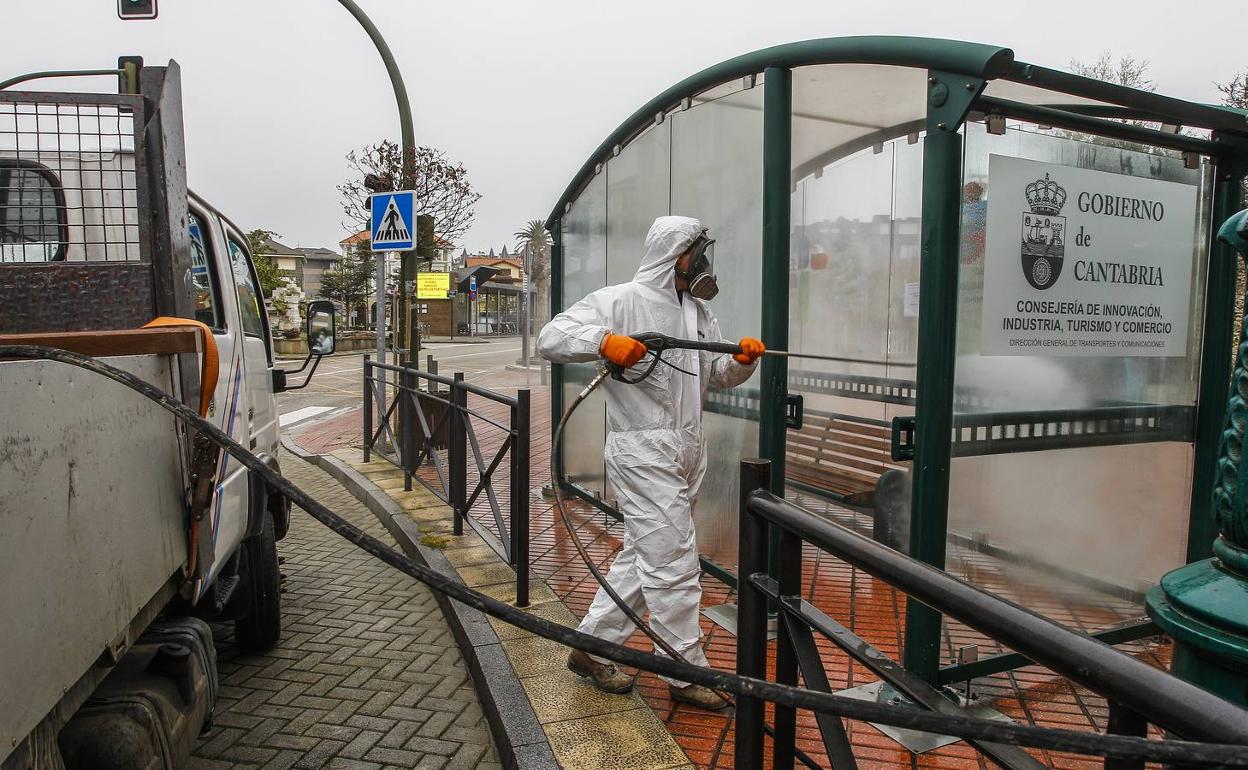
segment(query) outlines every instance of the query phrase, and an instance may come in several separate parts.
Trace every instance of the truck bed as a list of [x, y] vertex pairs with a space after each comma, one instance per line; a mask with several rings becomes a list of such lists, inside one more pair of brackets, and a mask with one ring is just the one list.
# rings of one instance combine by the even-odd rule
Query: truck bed
[[[4, 360], [0, 362], [0, 392], [7, 403], [0, 410], [0, 586], [0, 618], [5, 618], [6, 632], [0, 636], [0, 693], [6, 693], [6, 707], [0, 710], [0, 746], [7, 748], [27, 735], [96, 664], [133, 640], [126, 638], [136, 618], [159, 607], [177, 584], [186, 559], [183, 439], [172, 415], [123, 386], [82, 369], [43, 360]], [[188, 329], [154, 329], [133, 331], [0, 336], [0, 344], [43, 344], [92, 354], [169, 392], [177, 393], [177, 353], [197, 352], [197, 333]]]

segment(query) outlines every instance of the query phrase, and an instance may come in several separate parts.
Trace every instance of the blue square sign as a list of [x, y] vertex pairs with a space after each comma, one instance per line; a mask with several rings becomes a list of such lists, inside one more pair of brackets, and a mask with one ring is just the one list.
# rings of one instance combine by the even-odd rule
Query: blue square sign
[[370, 223], [372, 251], [401, 251], [415, 249], [415, 193], [411, 191], [396, 191], [373, 194], [371, 198], [371, 219]]

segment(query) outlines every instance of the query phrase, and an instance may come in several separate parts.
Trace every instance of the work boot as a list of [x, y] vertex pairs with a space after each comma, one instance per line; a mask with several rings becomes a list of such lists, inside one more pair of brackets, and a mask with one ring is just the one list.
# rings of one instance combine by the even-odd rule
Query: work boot
[[633, 678], [621, 671], [612, 662], [600, 663], [581, 650], [573, 650], [568, 657], [567, 664], [568, 669], [579, 676], [591, 678], [598, 689], [611, 694], [622, 694], [627, 693], [633, 688]]
[[682, 687], [669, 684], [670, 695], [673, 700], [690, 704], [707, 710], [718, 711], [723, 709], [729, 705], [727, 701], [710, 689], [701, 685], [693, 684]]

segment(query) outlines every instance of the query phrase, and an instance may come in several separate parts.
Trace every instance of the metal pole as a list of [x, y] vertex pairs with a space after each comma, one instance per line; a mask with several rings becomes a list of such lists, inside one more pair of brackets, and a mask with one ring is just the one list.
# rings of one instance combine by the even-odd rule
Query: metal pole
[[464, 377], [463, 372], [455, 372], [450, 395], [452, 413], [449, 418], [449, 435], [448, 456], [450, 489], [448, 495], [453, 512], [453, 534], [459, 536], [463, 534], [463, 516], [467, 513], [464, 509], [467, 497], [467, 459], [466, 422], [469, 418], [465, 411], [467, 406], [467, 391], [461, 387]]
[[[778, 550], [779, 562], [774, 569], [778, 576], [779, 594], [784, 597], [801, 595], [802, 545], [800, 538], [788, 531], [780, 530], [778, 535], [779, 545]], [[793, 770], [796, 758], [796, 712], [794, 708], [776, 704], [774, 715], [773, 770]], [[798, 686], [798, 662], [792, 638], [785, 623], [779, 622], [776, 652], [776, 682]]]
[[[792, 79], [790, 70], [780, 67], [767, 67], [764, 72], [763, 139], [763, 248], [761, 276], [761, 333], [767, 348], [788, 349], [789, 273], [791, 201]], [[760, 389], [759, 456], [771, 462], [770, 490], [777, 495], [784, 495], [785, 471], [787, 377], [788, 365], [785, 357], [767, 357], [761, 362]], [[770, 548], [770, 563], [773, 569], [779, 563], [777, 534], [773, 532]]]
[[[1147, 737], [1148, 723], [1142, 716], [1111, 699], [1108, 704], [1109, 708], [1108, 722], [1106, 732], [1115, 735], [1125, 735], [1139, 737]], [[1146, 763], [1142, 760], [1132, 760], [1116, 759], [1105, 757], [1104, 764], [1104, 770], [1144, 770]]]
[[40, 71], [20, 75], [0, 82], [0, 90], [4, 90], [12, 86], [33, 80], [46, 78], [100, 76], [109, 75], [126, 75], [125, 69], [119, 68], [112, 68], [110, 69], [68, 70]]
[[[386, 363], [385, 329], [386, 325], [385, 302], [385, 274], [386, 252], [375, 252], [374, 256], [375, 266], [375, 309], [374, 316], [376, 328], [376, 353], [378, 363]], [[383, 401], [385, 397], [384, 383], [382, 389]]]
[[363, 354], [363, 392], [362, 397], [363, 419], [363, 461], [366, 463], [370, 462], [370, 453], [372, 441], [373, 417], [373, 403], [370, 391], [370, 385], [372, 373], [372, 363], [369, 354]]
[[[561, 219], [550, 230], [552, 240], [549, 269], [549, 317], [553, 318], [561, 309], [562, 289], [562, 271], [563, 263], [562, 256]], [[549, 383], [550, 387], [549, 394], [551, 414], [550, 421], [552, 436], [557, 427], [564, 405], [563, 388], [564, 374], [563, 365], [555, 363], [550, 366]], [[555, 459], [556, 469], [559, 475], [563, 475], [562, 445], [559, 454]], [[558, 479], [551, 479], [551, 484], [558, 483]]]
[[[739, 582], [736, 674], [766, 679], [767, 621], [767, 602], [750, 580], [751, 575], [767, 572], [768, 526], [767, 521], [748, 510], [748, 498], [757, 489], [770, 489], [770, 462], [760, 459], [747, 459], [740, 462], [739, 531]], [[764, 746], [765, 703], [757, 698], [740, 694], [736, 702], [735, 727], [734, 767], [742, 770], [763, 768]]]
[[528, 246], [526, 244], [522, 265], [522, 282], [519, 312], [519, 323], [522, 340], [522, 364], [525, 370], [527, 385], [528, 371], [530, 359], [529, 316], [529, 267], [530, 259]]
[[1234, 158], [1219, 159], [1215, 169], [1213, 201], [1208, 237], [1210, 241], [1200, 373], [1186, 558], [1189, 563], [1211, 557], [1217, 530], [1211, 505], [1214, 487], [1216, 483], [1218, 450], [1223, 430], [1231, 377], [1232, 360], [1228, 352], [1234, 350], [1236, 277], [1239, 258], [1234, 249], [1217, 239], [1217, 232], [1222, 222], [1239, 210], [1244, 176], [1248, 163]]
[[[383, 62], [391, 82], [399, 113], [402, 148], [402, 180], [398, 189], [411, 189], [414, 185], [414, 158], [415, 148], [413, 124], [409, 100], [401, 72], [388, 45], [378, 29], [360, 7], [352, 0], [339, 0], [340, 4], [356, 19], [374, 44]], [[415, 259], [414, 251], [401, 252], [401, 260], [406, 265]], [[379, 347], [379, 361], [385, 363], [384, 354]], [[412, 222], [410, 227], [415, 228], [417, 223]], [[410, 273], [415, 274], [415, 270], [411, 268]], [[383, 346], [384, 342], [379, 342], [379, 346]]]
[[529, 605], [529, 492], [530, 390], [522, 389], [517, 392], [516, 406], [512, 408], [512, 430], [516, 432], [512, 448], [511, 487], [510, 503], [511, 513], [510, 529], [512, 538], [511, 551], [514, 557], [517, 583], [517, 606], [523, 607]]
[[404, 472], [404, 491], [412, 491], [412, 476], [415, 470], [412, 461], [416, 454], [415, 442], [418, 420], [415, 412], [420, 408], [417, 401], [419, 383], [413, 370], [405, 367], [400, 376], [400, 386], [396, 390], [396, 399], [400, 399], [399, 404], [399, 442], [401, 449], [400, 462]]
[[[919, 342], [917, 359], [915, 456], [913, 467], [912, 519], [909, 548], [910, 556], [943, 570], [945, 559], [951, 443], [958, 295], [959, 215], [962, 163], [962, 139], [957, 124], [942, 122], [934, 126], [930, 117], [924, 144], [922, 225], [920, 276]], [[917, 601], [907, 601], [904, 659], [905, 667], [932, 683], [937, 681], [940, 659], [941, 617], [938, 611]]]

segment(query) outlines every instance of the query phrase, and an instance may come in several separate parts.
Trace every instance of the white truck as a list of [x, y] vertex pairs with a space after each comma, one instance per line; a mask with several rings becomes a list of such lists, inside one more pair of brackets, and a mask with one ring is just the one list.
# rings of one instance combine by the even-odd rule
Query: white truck
[[[217, 684], [213, 634], [208, 622], [233, 621], [236, 644], [256, 652], [274, 645], [281, 633], [279, 560], [276, 545], [288, 528], [289, 504], [223, 453], [202, 450], [190, 431], [149, 400], [91, 372], [44, 360], [0, 360], [0, 753], [1, 768], [177, 768], [185, 762], [198, 735], [210, 722]], [[131, 372], [204, 412], [207, 419], [276, 468], [279, 436], [274, 394], [286, 388], [286, 372], [274, 367], [270, 329], [244, 231], [185, 187], [179, 67], [172, 61], [167, 67], [130, 66], [131, 94], [87, 94], [0, 91], [0, 344], [39, 344], [93, 355]], [[330, 302], [309, 305], [309, 336], [315, 353], [333, 352], [334, 312]], [[170, 325], [144, 327], [158, 316]]]

